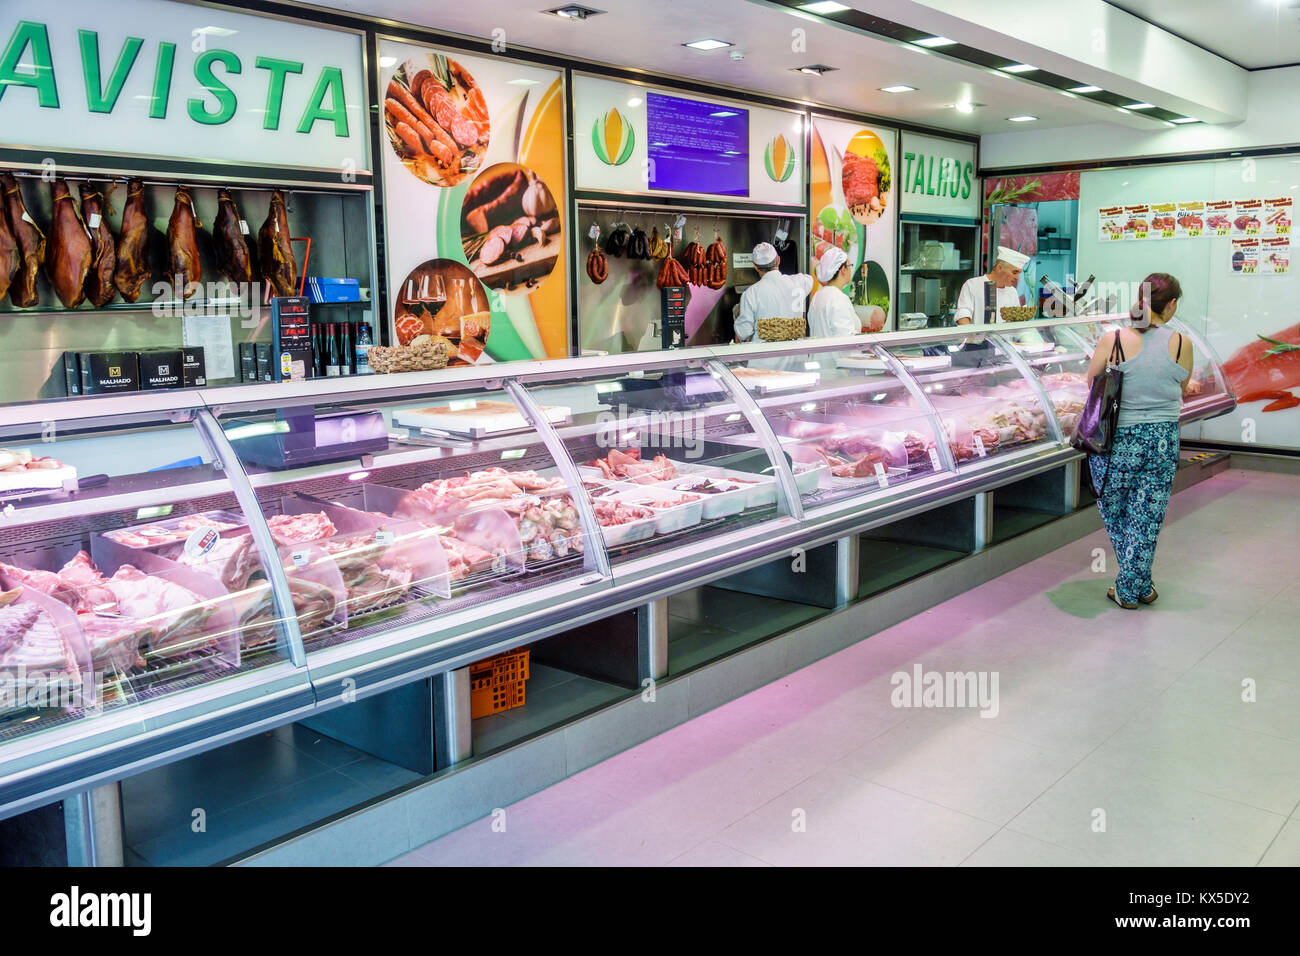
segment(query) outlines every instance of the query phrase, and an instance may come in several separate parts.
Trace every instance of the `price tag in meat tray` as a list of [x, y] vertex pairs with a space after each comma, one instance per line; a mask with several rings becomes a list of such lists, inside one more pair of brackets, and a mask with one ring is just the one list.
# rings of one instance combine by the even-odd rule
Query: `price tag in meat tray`
[[936, 448], [932, 447], [929, 450], [929, 458], [931, 462], [933, 470], [937, 471], [941, 470], [942, 466]]
[[198, 558], [212, 550], [220, 539], [219, 531], [209, 527], [201, 527], [195, 529], [187, 538], [184, 545], [184, 553], [192, 559]]
[[889, 484], [888, 476], [884, 464], [877, 461], [874, 465], [874, 469], [879, 487], [882, 488], [887, 488]]
[[309, 558], [306, 551], [299, 550], [291, 552], [291, 559], [294, 566], [299, 568], [304, 567], [309, 563]]
[[392, 531], [386, 529], [377, 531], [375, 535], [375, 540], [376, 544], [385, 547], [391, 546], [395, 541], [395, 537]]
[[985, 446], [980, 435], [977, 432], [973, 437], [974, 448], [977, 456], [982, 458], [987, 454]]

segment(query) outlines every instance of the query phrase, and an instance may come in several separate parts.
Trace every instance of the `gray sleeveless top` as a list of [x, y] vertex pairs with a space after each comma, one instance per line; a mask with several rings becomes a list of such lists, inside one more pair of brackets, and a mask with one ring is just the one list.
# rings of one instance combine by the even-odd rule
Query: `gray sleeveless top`
[[[1156, 325], [1142, 335], [1142, 349], [1134, 356], [1127, 359], [1118, 366], [1124, 373], [1118, 427], [1150, 423], [1178, 422], [1181, 408], [1181, 384], [1189, 373], [1177, 363], [1169, 351], [1170, 341], [1175, 333], [1166, 326]], [[1188, 340], [1184, 337], [1183, 346], [1188, 347]]]

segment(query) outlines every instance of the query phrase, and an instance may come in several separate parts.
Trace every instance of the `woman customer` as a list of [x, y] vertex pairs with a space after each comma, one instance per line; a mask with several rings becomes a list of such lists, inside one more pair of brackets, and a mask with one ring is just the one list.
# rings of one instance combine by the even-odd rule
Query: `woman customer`
[[1155, 548], [1172, 489], [1179, 453], [1179, 420], [1182, 398], [1188, 388], [1193, 361], [1192, 343], [1165, 325], [1175, 314], [1182, 291], [1178, 280], [1170, 274], [1154, 273], [1145, 278], [1132, 313], [1134, 325], [1104, 334], [1093, 356], [1088, 373], [1088, 383], [1104, 371], [1118, 340], [1118, 367], [1123, 373], [1120, 409], [1111, 455], [1088, 458], [1094, 487], [1102, 491], [1097, 503], [1120, 567], [1114, 585], [1107, 591], [1107, 598], [1126, 610], [1153, 603], [1158, 597], [1151, 576]]

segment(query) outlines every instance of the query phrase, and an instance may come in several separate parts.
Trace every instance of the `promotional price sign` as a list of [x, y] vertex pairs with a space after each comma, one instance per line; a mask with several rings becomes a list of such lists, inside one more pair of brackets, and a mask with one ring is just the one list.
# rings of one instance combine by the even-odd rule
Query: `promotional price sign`
[[1252, 237], [1261, 235], [1262, 229], [1262, 223], [1263, 201], [1259, 199], [1235, 200], [1232, 236], [1238, 237]]
[[1145, 240], [1149, 237], [1151, 212], [1149, 205], [1145, 204], [1124, 205], [1124, 214], [1126, 218], [1124, 226], [1125, 238], [1137, 240]]
[[1260, 240], [1255, 238], [1233, 239], [1230, 266], [1232, 274], [1249, 275], [1256, 275], [1259, 269]]
[[1290, 273], [1290, 239], [1288, 235], [1279, 237], [1268, 237], [1261, 239], [1260, 256], [1260, 274], [1265, 275], [1284, 275]]
[[1205, 227], [1205, 203], [1201, 201], [1177, 202], [1175, 238], [1199, 238], [1203, 235]]
[[1290, 196], [1281, 198], [1264, 200], [1263, 208], [1263, 236], [1290, 236], [1293, 218], [1292, 209], [1294, 200]]
[[1119, 241], [1124, 239], [1124, 228], [1126, 221], [1123, 206], [1103, 207], [1099, 211], [1099, 239], [1103, 241]]

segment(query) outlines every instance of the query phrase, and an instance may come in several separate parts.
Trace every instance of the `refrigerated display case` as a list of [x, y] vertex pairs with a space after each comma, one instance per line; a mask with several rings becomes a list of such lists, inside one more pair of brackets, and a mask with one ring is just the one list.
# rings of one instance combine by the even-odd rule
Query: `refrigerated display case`
[[[78, 684], [80, 699], [9, 695], [0, 720], [0, 815], [9, 815], [106, 781], [434, 675], [742, 570], [1077, 460], [1065, 439], [1090, 341], [1108, 319], [1035, 322], [1033, 342], [1015, 325], [798, 342], [710, 348], [219, 389], [82, 398], [0, 408], [0, 445], [45, 452], [68, 469], [41, 489], [13, 488], [1, 506], [0, 672], [26, 665], [29, 685]], [[1214, 357], [1205, 349], [1207, 391], [1186, 413], [1195, 419], [1234, 407]]]

